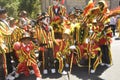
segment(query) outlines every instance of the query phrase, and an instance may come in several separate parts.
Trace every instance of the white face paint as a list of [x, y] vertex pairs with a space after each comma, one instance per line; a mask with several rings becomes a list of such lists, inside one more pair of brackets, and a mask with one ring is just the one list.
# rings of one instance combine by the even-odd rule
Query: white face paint
[[56, 6], [59, 4], [59, 0], [53, 0], [53, 5]]
[[44, 18], [46, 19], [42, 19], [42, 22], [46, 25], [48, 26], [50, 23], [50, 18], [48, 17]]

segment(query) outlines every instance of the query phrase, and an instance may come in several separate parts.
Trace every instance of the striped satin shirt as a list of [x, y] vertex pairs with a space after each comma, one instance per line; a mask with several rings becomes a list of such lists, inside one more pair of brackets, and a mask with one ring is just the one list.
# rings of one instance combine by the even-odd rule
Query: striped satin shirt
[[50, 25], [48, 31], [46, 31], [44, 27], [37, 25], [36, 28], [35, 38], [37, 38], [40, 44], [48, 44], [44, 47], [49, 48], [53, 48], [53, 41], [55, 40], [54, 37], [54, 32], [52, 27]]

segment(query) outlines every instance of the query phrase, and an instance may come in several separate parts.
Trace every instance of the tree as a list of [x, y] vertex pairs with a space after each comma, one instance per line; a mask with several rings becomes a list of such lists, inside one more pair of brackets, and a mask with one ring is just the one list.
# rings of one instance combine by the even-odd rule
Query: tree
[[0, 0], [0, 5], [3, 9], [3, 7], [7, 9], [9, 17], [10, 16], [17, 17], [18, 11], [17, 13], [19, 2], [19, 0]]
[[8, 15], [14, 17], [18, 17], [18, 13], [22, 10], [26, 10], [28, 12], [28, 16], [30, 16], [32, 18], [36, 17], [36, 13], [39, 13], [41, 9], [40, 6], [40, 0], [0, 0], [0, 5], [1, 7], [5, 7], [8, 11]]
[[38, 0], [18, 0], [20, 1], [19, 10], [19, 11], [26, 10], [27, 11], [29, 16], [33, 18], [37, 15], [35, 14], [40, 12], [40, 1]]

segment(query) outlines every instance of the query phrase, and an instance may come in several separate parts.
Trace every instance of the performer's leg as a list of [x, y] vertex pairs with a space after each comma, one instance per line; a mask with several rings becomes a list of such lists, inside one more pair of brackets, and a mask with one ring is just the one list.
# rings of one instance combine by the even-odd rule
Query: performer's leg
[[55, 73], [56, 72], [55, 67], [54, 61], [53, 50], [52, 48], [48, 48], [48, 59], [49, 63], [48, 61], [49, 64], [48, 64], [51, 71], [51, 73]]
[[93, 70], [97, 70], [96, 69], [100, 63], [101, 58], [101, 53], [99, 53], [100, 55], [96, 55], [95, 62], [94, 60], [93, 66]]
[[93, 58], [91, 58], [91, 68], [90, 73], [95, 73], [97, 67], [99, 63], [98, 56], [97, 55]]
[[48, 63], [49, 65], [48, 54], [49, 56], [48, 50], [48, 48], [44, 53], [45, 65], [45, 69], [48, 69], [49, 68]]
[[106, 45], [107, 51], [108, 49], [108, 54], [106, 54], [106, 64], [111, 65], [112, 64], [112, 60], [111, 49], [109, 45]]
[[14, 62], [15, 60], [14, 67], [17, 67], [18, 63], [19, 63], [18, 58], [14, 50], [13, 51], [11, 54], [13, 58]]
[[58, 72], [61, 73], [62, 73], [63, 69], [63, 65], [64, 67], [63, 63], [63, 59], [61, 58], [59, 61], [59, 68]]
[[4, 57], [2, 53], [0, 53], [0, 80], [5, 80], [5, 74], [3, 64], [4, 66], [4, 61], [3, 57]]
[[64, 64], [63, 66], [63, 59], [61, 55], [60, 57], [61, 53], [62, 52], [57, 52], [56, 55], [57, 60], [59, 61], [59, 65], [58, 72], [61, 73], [62, 73], [63, 69]]
[[38, 64], [32, 64], [32, 66], [36, 76], [37, 77], [41, 78], [42, 77], [39, 69], [37, 65]]
[[29, 70], [27, 66], [26, 62], [21, 62], [23, 63], [19, 63], [17, 67], [17, 72], [19, 75], [22, 71], [25, 75], [25, 76], [29, 76]]
[[8, 74], [12, 72], [13, 70], [12, 64], [11, 61], [12, 60], [11, 57], [11, 53], [6, 53], [6, 55], [7, 67]]
[[26, 65], [24, 71], [25, 76], [29, 76], [30, 75], [29, 70], [29, 69]]
[[54, 49], [50, 48], [48, 50], [48, 58], [49, 56], [48, 60], [49, 58], [50, 68], [54, 68], [55, 66], [54, 65], [54, 61], [53, 50]]
[[[49, 62], [48, 57], [49, 52], [48, 54], [48, 50], [47, 48], [44, 52], [44, 61], [43, 65], [44, 63], [43, 74], [48, 74], [49, 64], [48, 66]], [[42, 57], [43, 57], [43, 56], [42, 55]]]
[[111, 63], [110, 60], [109, 54], [109, 50], [107, 45], [103, 45], [101, 46], [102, 54], [102, 63], [109, 64]]
[[115, 35], [115, 25], [111, 25], [112, 33], [114, 37]]

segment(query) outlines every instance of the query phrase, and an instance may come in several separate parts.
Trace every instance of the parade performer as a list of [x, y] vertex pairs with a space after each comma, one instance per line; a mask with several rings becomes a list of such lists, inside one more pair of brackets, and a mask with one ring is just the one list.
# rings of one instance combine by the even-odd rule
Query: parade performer
[[90, 0], [88, 3], [88, 4], [84, 9], [82, 12], [82, 14], [80, 15], [82, 19], [81, 21], [80, 19], [80, 26], [77, 33], [79, 36], [77, 38], [79, 44], [81, 44], [85, 43], [85, 42], [87, 38], [89, 33], [87, 32], [89, 32], [89, 28], [88, 23], [89, 25], [90, 21], [93, 17], [93, 14], [95, 17], [96, 14], [91, 13], [94, 6], [94, 4], [93, 0]]
[[[42, 46], [44, 50], [43, 49], [44, 56], [42, 56], [44, 60], [44, 63], [42, 63], [46, 65], [43, 67], [43, 73], [46, 74], [48, 73], [48, 69], [49, 70], [53, 73], [55, 73], [54, 65], [54, 61], [53, 50], [54, 46], [53, 42], [58, 45], [58, 44], [55, 39], [54, 36], [54, 32], [52, 26], [50, 26], [50, 15], [49, 17], [48, 13], [44, 12], [40, 14], [38, 19], [37, 22], [36, 26], [35, 27], [36, 33], [35, 31], [34, 37], [37, 39], [39, 46]], [[41, 58], [39, 54], [39, 60]]]
[[[17, 63], [18, 65], [18, 60], [16, 56], [15, 52], [13, 48], [13, 43], [14, 45], [15, 39], [17, 39], [18, 41], [19, 37], [15, 36], [12, 35], [15, 34], [20, 35], [20, 34], [15, 33], [17, 32], [14, 33], [14, 31], [16, 28], [17, 27], [15, 23], [15, 18], [11, 17], [7, 18], [9, 19], [9, 25], [12, 32], [12, 33], [9, 37], [8, 36], [6, 40], [9, 41], [9, 45], [8, 46], [9, 51], [8, 54], [10, 54], [6, 56], [7, 58], [8, 74], [8, 75], [6, 79], [10, 78], [8, 79], [14, 79], [14, 77], [12, 75], [13, 73], [16, 69]], [[18, 38], [16, 38], [16, 37], [17, 37]]]
[[[6, 9], [0, 9], [0, 28], [1, 40], [5, 41], [4, 42], [3, 41], [4, 45], [6, 45], [8, 49], [5, 53], [9, 53], [7, 54], [5, 54], [2, 59], [4, 59], [2, 64], [4, 64], [4, 69], [8, 71], [8, 73], [11, 73], [12, 71], [12, 64], [10, 59], [9, 61], [10, 57], [10, 52], [12, 51], [12, 47], [11, 42], [12, 44], [12, 38], [11, 37], [12, 31], [7, 21], [6, 20], [7, 16], [7, 12]], [[7, 76], [7, 72], [6, 73], [5, 71], [4, 76]], [[7, 66], [9, 67], [5, 67], [6, 63], [7, 60]], [[0, 49], [3, 49], [3, 52], [5, 47]], [[8, 59], [5, 58], [6, 56], [7, 58]], [[4, 51], [3, 53], [4, 55]], [[2, 73], [1, 75], [3, 75]], [[3, 68], [3, 67], [2, 66], [2, 68]], [[3, 76], [3, 78], [4, 78], [4, 77]]]
[[66, 17], [66, 10], [65, 5], [64, 7], [61, 3], [60, 5], [60, 0], [53, 0], [53, 5], [49, 6], [48, 11], [49, 16], [50, 15], [52, 21], [54, 21], [56, 18], [61, 17], [59, 18], [63, 17]]
[[[61, 41], [60, 39], [56, 41], [60, 42], [59, 43], [59, 45], [55, 45], [54, 49], [54, 53], [55, 57], [59, 62], [59, 66], [58, 71], [60, 74], [65, 74], [67, 73], [63, 70], [64, 68], [64, 64], [67, 64], [69, 63], [68, 58], [68, 56], [71, 56], [69, 55], [70, 49], [69, 51], [69, 46], [72, 45], [71, 39], [70, 30], [68, 29], [63, 33]], [[66, 59], [65, 63], [64, 63], [64, 59]]]
[[[64, 29], [62, 24], [63, 20], [63, 17], [66, 17], [67, 13], [66, 12], [66, 7], [61, 4], [60, 5], [60, 0], [51, 0], [53, 1], [53, 5], [49, 6], [48, 9], [48, 14], [50, 15], [51, 19], [51, 26], [53, 26], [55, 37], [55, 39], [59, 39], [57, 38], [61, 39], [62, 37], [63, 29]], [[63, 1], [62, 0], [62, 2], [63, 2]]]
[[34, 71], [36, 78], [36, 80], [40, 80], [41, 78], [42, 77], [39, 69], [37, 63], [35, 52], [36, 49], [40, 49], [39, 48], [35, 46], [35, 45], [32, 41], [33, 38], [29, 37], [31, 36], [27, 34], [28, 35], [25, 34], [22, 39], [21, 38], [19, 42], [15, 42], [13, 46], [13, 47], [16, 52], [17, 56], [19, 60], [19, 65], [18, 63], [16, 72], [15, 77], [18, 77], [20, 73], [24, 72], [23, 73], [26, 75], [24, 76], [29, 76], [30, 72], [29, 71], [29, 67], [32, 67]]
[[[17, 26], [18, 20], [14, 19], [16, 18], [10, 17], [9, 18], [9, 22], [12, 32], [11, 36], [12, 38], [12, 43], [11, 43], [13, 51], [11, 52], [11, 56], [12, 60], [14, 63], [13, 69], [14, 67], [13, 71], [14, 73], [14, 69], [15, 70], [17, 65], [18, 65], [19, 62], [16, 56], [15, 51], [13, 48], [14, 41], [15, 42], [21, 41], [20, 40], [23, 36], [24, 30], [20, 28]], [[12, 73], [11, 72], [11, 74], [12, 74]]]
[[97, 38], [98, 40], [97, 36], [99, 32], [99, 26], [98, 28], [97, 23], [95, 19], [92, 23], [93, 24], [88, 24], [92, 26], [88, 28], [91, 28], [89, 30], [89, 34], [87, 38], [87, 41], [83, 42], [85, 43], [79, 44], [78, 45], [78, 46], [80, 50], [80, 65], [77, 66], [84, 66], [88, 65], [89, 71], [89, 73], [95, 73], [96, 69], [100, 63], [102, 54], [101, 51], [101, 50], [98, 44], [98, 42]]
[[[12, 31], [13, 31], [11, 35], [12, 37], [12, 41], [14, 42], [21, 41], [19, 40], [23, 37], [23, 33], [25, 33], [25, 30], [21, 29], [16, 23], [18, 23], [18, 21], [14, 19], [15, 20], [9, 21], [13, 23], [11, 25]], [[12, 27], [12, 25], [13, 25], [13, 26]]]
[[[112, 65], [112, 59], [110, 45], [111, 47], [111, 45], [112, 31], [109, 25], [108, 23], [107, 26], [106, 24], [104, 29], [103, 30], [104, 25], [100, 25], [99, 27], [99, 31], [102, 33], [98, 34], [99, 38], [99, 45], [101, 49], [102, 53], [102, 65], [105, 65], [109, 67]], [[102, 22], [102, 24], [103, 24], [103, 23]]]
[[112, 16], [111, 18], [110, 16], [110, 24], [112, 31], [114, 37], [115, 35], [116, 25], [117, 21], [116, 23], [117, 19], [116, 21], [116, 16]]
[[[4, 43], [4, 37], [2, 29], [3, 28], [0, 24], [0, 80], [5, 80], [5, 76], [7, 76], [7, 68], [6, 61], [6, 57], [5, 53], [8, 52], [6, 50], [8, 49]], [[4, 10], [0, 9], [0, 19], [1, 17], [1, 16], [4, 12]], [[1, 20], [0, 23], [1, 25]], [[5, 34], [5, 33], [4, 32], [4, 34]]]
[[8, 49], [4, 43], [3, 35], [2, 34], [0, 30], [0, 80], [5, 80], [5, 78], [7, 75], [7, 68], [6, 61], [6, 57], [5, 53], [8, 52], [5, 50], [9, 50]]
[[[91, 67], [91, 73], [95, 73], [96, 69], [100, 63], [102, 57], [102, 53], [100, 48], [98, 44], [98, 39], [99, 39], [97, 35], [99, 34], [99, 26], [97, 24], [96, 18], [91, 25], [91, 27], [89, 33], [88, 41], [87, 48], [86, 48], [88, 52], [88, 57], [92, 59], [89, 61], [89, 63]], [[85, 46], [84, 45], [84, 47], [85, 47]], [[90, 63], [90, 61], [91, 61], [91, 62]]]
[[88, 60], [88, 65], [90, 73], [95, 73], [96, 69], [100, 63], [101, 57], [102, 55], [100, 51], [100, 48], [94, 40], [92, 40], [88, 43], [84, 43], [83, 46], [84, 47], [82, 57], [83, 58]]
[[82, 18], [83, 10], [77, 6], [75, 7], [74, 8], [74, 12], [77, 19], [77, 22], [81, 21], [83, 17]]
[[[52, 26], [54, 31], [55, 39], [62, 39], [62, 35], [64, 31], [64, 23], [63, 25], [64, 21], [63, 18], [57, 18], [56, 20], [52, 21], [51, 26]], [[54, 23], [54, 21], [55, 21], [55, 22]]]
[[24, 29], [24, 30], [29, 32], [30, 27], [31, 29], [30, 22], [31, 20], [26, 16], [28, 15], [27, 12], [24, 10], [20, 12], [18, 16], [19, 16], [19, 27], [23, 29]]
[[104, 15], [108, 13], [109, 11], [108, 7], [105, 1], [103, 0], [99, 0], [97, 6], [96, 7], [92, 7], [85, 15], [87, 16], [84, 18], [84, 21], [88, 23], [88, 22], [91, 23], [95, 18], [96, 20], [97, 21], [102, 22], [104, 19]]
[[[75, 15], [77, 14], [73, 12], [71, 12], [68, 16], [69, 26], [70, 31], [71, 29], [71, 35], [72, 35], [75, 42], [78, 42], [79, 41], [79, 37], [78, 34], [79, 36], [80, 23], [80, 21], [79, 23], [77, 18], [79, 17]], [[79, 14], [79, 16], [80, 16], [80, 15]]]
[[78, 43], [81, 44], [85, 43], [89, 33], [89, 26], [88, 28], [87, 23], [83, 24], [81, 25], [83, 26], [80, 26], [78, 34], [79, 34], [78, 39]]

